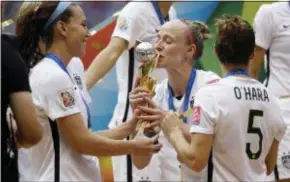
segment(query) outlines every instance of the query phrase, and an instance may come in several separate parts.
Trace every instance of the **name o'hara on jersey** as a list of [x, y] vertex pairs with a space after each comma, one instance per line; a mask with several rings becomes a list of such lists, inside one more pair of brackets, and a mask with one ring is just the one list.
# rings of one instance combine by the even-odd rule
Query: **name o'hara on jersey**
[[239, 101], [240, 99], [247, 100], [254, 100], [258, 101], [269, 102], [269, 97], [266, 89], [257, 88], [253, 87], [249, 87], [241, 86], [242, 87], [235, 86], [234, 89], [235, 96]]

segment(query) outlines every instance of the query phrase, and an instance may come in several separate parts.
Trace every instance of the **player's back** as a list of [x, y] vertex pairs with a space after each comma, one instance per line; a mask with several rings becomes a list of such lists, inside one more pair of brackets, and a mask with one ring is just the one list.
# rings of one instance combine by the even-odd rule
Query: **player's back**
[[235, 181], [264, 181], [266, 177], [266, 169], [265, 159], [273, 141], [276, 136], [277, 132], [281, 126], [280, 114], [280, 110], [274, 97], [263, 85], [256, 80], [242, 77], [228, 77], [208, 87], [208, 91], [214, 93], [217, 112], [214, 130], [214, 142], [213, 146], [214, 166], [214, 181], [222, 181], [226, 180]]

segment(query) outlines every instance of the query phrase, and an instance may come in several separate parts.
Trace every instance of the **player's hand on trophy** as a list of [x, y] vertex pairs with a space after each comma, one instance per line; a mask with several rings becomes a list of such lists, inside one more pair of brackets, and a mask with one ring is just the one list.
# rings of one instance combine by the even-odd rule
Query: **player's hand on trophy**
[[[138, 116], [138, 119], [146, 121], [148, 121], [148, 122], [145, 127], [145, 131], [147, 128], [147, 130], [153, 128], [154, 130], [158, 129], [159, 131], [155, 131], [155, 133], [159, 133], [160, 132], [160, 128], [161, 124], [164, 119], [166, 115], [166, 111], [155, 105], [151, 98], [146, 97], [146, 98], [143, 99], [147, 102], [148, 106], [149, 107], [140, 106], [136, 107], [142, 112], [142, 115]], [[156, 127], [157, 126], [159, 127]]]
[[171, 111], [167, 112], [161, 125], [162, 130], [165, 135], [170, 136], [170, 134], [174, 129], [178, 129], [180, 130], [182, 128], [183, 122], [179, 120], [179, 118], [177, 114], [174, 112]]
[[157, 134], [151, 138], [148, 137], [144, 135], [145, 123], [143, 123], [140, 127], [138, 132], [134, 139], [132, 141], [135, 145], [133, 153], [135, 155], [140, 155], [138, 156], [146, 155], [159, 152], [162, 146], [160, 143], [157, 143], [159, 135]]
[[139, 106], [145, 105], [146, 103], [145, 99], [146, 97], [150, 97], [150, 93], [148, 89], [140, 87], [138, 87], [134, 88], [130, 93], [129, 96], [129, 100], [131, 107], [133, 111]]

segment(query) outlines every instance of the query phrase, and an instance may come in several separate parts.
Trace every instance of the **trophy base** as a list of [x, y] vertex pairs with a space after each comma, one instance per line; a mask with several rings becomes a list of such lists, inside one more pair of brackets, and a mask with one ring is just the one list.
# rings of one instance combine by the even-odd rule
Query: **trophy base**
[[[157, 133], [152, 130], [148, 130], [144, 132], [144, 135], [150, 138], [154, 137]], [[159, 143], [158, 140], [153, 144], [158, 144]]]

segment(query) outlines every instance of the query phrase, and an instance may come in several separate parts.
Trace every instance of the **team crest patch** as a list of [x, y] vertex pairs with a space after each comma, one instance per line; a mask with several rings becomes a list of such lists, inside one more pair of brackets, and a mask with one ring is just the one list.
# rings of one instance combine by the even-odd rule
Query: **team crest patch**
[[281, 161], [284, 167], [288, 169], [290, 169], [290, 153], [289, 151], [287, 155], [285, 152], [281, 158]]
[[66, 91], [62, 91], [60, 94], [63, 104], [65, 107], [70, 107], [74, 105], [75, 105], [75, 98], [73, 96], [72, 91], [68, 90], [64, 90]]
[[127, 30], [128, 26], [128, 22], [127, 19], [123, 18], [124, 17], [119, 17], [117, 25], [121, 30]]
[[192, 97], [190, 101], [190, 108], [193, 108], [194, 106], [194, 100], [195, 102], [194, 97]]
[[193, 114], [192, 125], [199, 125], [200, 123], [200, 108], [201, 110], [200, 106], [197, 106], [193, 108]]
[[74, 79], [76, 83], [80, 90], [83, 90], [83, 86], [82, 82], [81, 77], [75, 74], [74, 75]]

